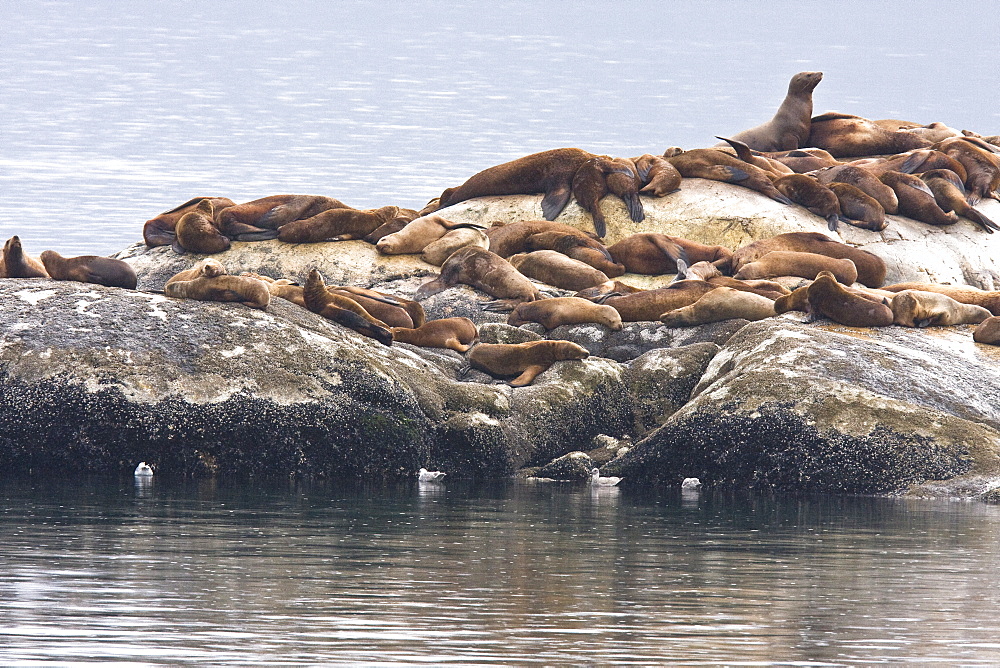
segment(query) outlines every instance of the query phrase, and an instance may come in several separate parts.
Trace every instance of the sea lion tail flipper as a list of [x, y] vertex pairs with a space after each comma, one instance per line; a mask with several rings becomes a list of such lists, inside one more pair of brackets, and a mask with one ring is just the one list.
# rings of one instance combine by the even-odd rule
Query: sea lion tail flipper
[[481, 305], [482, 310], [492, 312], [511, 312], [522, 300], [498, 299], [489, 301], [485, 302]]
[[182, 255], [186, 254], [186, 251], [176, 239], [171, 245], [172, 250], [178, 255]]
[[[645, 217], [643, 206], [641, 201], [637, 193], [630, 193], [622, 198], [626, 205], [629, 212], [630, 219], [634, 222], [642, 222]], [[603, 233], [598, 236], [605, 237]]]
[[912, 174], [921, 170], [919, 169], [927, 160], [929, 156], [927, 151], [917, 151], [908, 157], [896, 171], [907, 174]]
[[992, 233], [996, 230], [1000, 230], [1000, 226], [999, 226], [989, 218], [977, 210], [972, 208], [964, 213], [964, 216], [984, 229], [988, 233]]
[[420, 301], [438, 293], [446, 289], [450, 286], [439, 277], [420, 286], [417, 290], [414, 296], [414, 300]]
[[593, 212], [592, 216], [595, 232], [599, 238], [603, 238], [606, 234], [606, 222], [602, 212], [598, 208]]
[[572, 193], [569, 184], [566, 184], [547, 191], [543, 198], [541, 203], [543, 216], [546, 220], [555, 220], [569, 202]]
[[752, 163], [752, 154], [748, 145], [738, 140], [726, 138], [726, 137], [717, 136], [715, 137], [727, 143], [735, 150], [737, 157], [738, 157], [745, 162]]
[[257, 222], [257, 226], [264, 228], [275, 229], [286, 223], [296, 220], [316, 201], [315, 196], [301, 195], [296, 196], [284, 203], [276, 206], [272, 208], [261, 216]]
[[685, 259], [679, 257], [676, 261], [676, 265], [677, 271], [676, 275], [672, 282], [676, 282], [682, 280], [686, 278], [689, 266]]
[[623, 293], [614, 291], [608, 293], [602, 294], [592, 299], [593, 302], [602, 305], [610, 298], [623, 296]]
[[654, 246], [665, 256], [675, 263], [678, 268], [679, 274], [682, 261], [685, 267], [690, 266], [690, 262], [687, 254], [685, 248], [671, 241], [663, 236], [653, 236], [651, 240]]
[[236, 234], [233, 238], [234, 240], [244, 242], [261, 241], [273, 239], [277, 238], [279, 233], [279, 229], [263, 229], [258, 232], [251, 232]]
[[467, 360], [463, 365], [456, 370], [456, 374], [458, 378], [464, 378], [468, 375], [472, 368], [472, 364]]
[[837, 231], [839, 221], [841, 216], [837, 214], [829, 214], [826, 218], [828, 225], [828, 229], [831, 231]]

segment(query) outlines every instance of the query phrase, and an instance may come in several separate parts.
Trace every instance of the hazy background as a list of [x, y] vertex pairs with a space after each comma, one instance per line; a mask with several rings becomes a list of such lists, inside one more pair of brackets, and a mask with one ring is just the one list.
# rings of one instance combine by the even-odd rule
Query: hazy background
[[794, 72], [820, 69], [826, 75], [814, 94], [816, 114], [833, 109], [874, 118], [896, 117], [998, 134], [996, 21], [985, 20], [979, 3], [886, 2], [650, 3], [626, 2], [333, 2], [293, 0], [266, 5], [241, 2], [0, 2], [0, 237], [20, 234], [31, 255], [50, 247], [66, 254], [112, 253], [140, 239], [143, 221], [195, 195], [219, 195], [242, 201], [277, 193], [325, 194], [362, 208], [390, 204], [417, 207], [478, 170], [532, 152], [569, 145], [620, 156], [713, 144], [715, 134], [731, 134], [771, 118]]

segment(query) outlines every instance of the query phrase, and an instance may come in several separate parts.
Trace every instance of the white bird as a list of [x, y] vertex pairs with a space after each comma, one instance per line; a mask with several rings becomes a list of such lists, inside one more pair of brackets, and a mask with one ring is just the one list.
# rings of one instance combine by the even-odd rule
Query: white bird
[[421, 482], [440, 482], [446, 474], [440, 471], [429, 471], [425, 468], [421, 468], [418, 473], [418, 480]]
[[683, 479], [681, 486], [682, 490], [698, 490], [702, 485], [700, 479], [693, 477]]
[[134, 476], [145, 477], [153, 475], [153, 470], [147, 463], [143, 461], [138, 464], [134, 472]]
[[590, 481], [592, 485], [612, 486], [616, 485], [621, 481], [621, 477], [605, 477], [600, 475], [599, 468], [592, 468]]

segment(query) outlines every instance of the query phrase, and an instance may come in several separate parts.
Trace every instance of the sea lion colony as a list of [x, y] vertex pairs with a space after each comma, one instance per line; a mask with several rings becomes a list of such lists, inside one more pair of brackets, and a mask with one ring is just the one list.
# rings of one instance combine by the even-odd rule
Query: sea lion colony
[[[425, 322], [420, 300], [462, 282], [496, 298], [484, 308], [511, 312], [510, 325], [538, 322], [548, 329], [566, 323], [592, 323], [619, 330], [622, 322], [659, 321], [671, 326], [688, 326], [732, 318], [759, 319], [795, 310], [850, 326], [921, 326], [983, 322], [1000, 315], [1000, 292], [917, 284], [882, 287], [886, 270], [881, 258], [814, 232], [794, 232], [754, 242], [734, 251], [656, 232], [635, 234], [607, 249], [601, 242], [606, 225], [597, 203], [610, 193], [622, 199], [633, 221], [644, 219], [639, 193], [662, 198], [682, 187], [684, 178], [709, 178], [747, 187], [784, 204], [798, 204], [826, 220], [831, 231], [841, 222], [879, 231], [886, 226], [885, 213], [898, 213], [932, 225], [951, 225], [962, 215], [990, 234], [1000, 227], [973, 207], [982, 198], [1000, 199], [999, 139], [933, 124], [868, 119], [834, 112], [813, 117], [811, 95], [823, 74], [807, 71], [793, 77], [786, 97], [772, 121], [725, 139], [718, 147], [686, 150], [674, 147], [633, 158], [601, 156], [573, 148], [544, 151], [483, 170], [433, 199], [420, 211], [392, 206], [360, 210], [325, 196], [275, 195], [240, 204], [223, 197], [196, 197], [145, 222], [143, 238], [148, 247], [171, 245], [176, 252], [218, 253], [233, 241], [281, 240], [292, 244], [364, 239], [383, 253], [419, 253], [442, 268], [438, 278], [418, 288], [415, 301], [350, 286], [326, 286], [317, 268], [304, 277], [231, 276], [220, 262], [208, 259], [168, 280], [164, 294], [181, 298], [236, 302], [265, 310], [272, 298], [286, 299], [386, 345], [396, 341], [469, 353], [470, 364], [523, 386], [558, 359], [584, 359], [585, 350], [543, 355], [544, 361], [518, 355], [514, 344], [498, 344], [477, 354], [477, 327], [467, 318]], [[17, 235], [6, 242], [0, 264], [0, 277], [74, 280], [135, 289], [135, 276], [127, 262], [90, 256], [67, 259], [45, 250], [41, 262], [25, 254]], [[483, 228], [453, 223], [435, 212], [476, 196], [542, 194], [541, 219]], [[553, 221], [573, 196], [593, 216], [596, 235]], [[641, 290], [613, 280], [626, 272], [677, 275], [666, 288]], [[573, 298], [544, 293], [531, 279], [576, 292]], [[978, 342], [998, 343], [992, 331], [975, 335]], [[494, 356], [505, 364], [485, 364]]]

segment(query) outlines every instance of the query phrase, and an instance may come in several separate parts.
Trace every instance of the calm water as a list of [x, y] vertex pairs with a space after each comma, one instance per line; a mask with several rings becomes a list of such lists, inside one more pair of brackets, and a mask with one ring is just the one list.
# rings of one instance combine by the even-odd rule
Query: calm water
[[699, 147], [771, 118], [793, 73], [809, 69], [826, 72], [814, 96], [817, 112], [834, 109], [874, 117], [899, 117], [1000, 134], [1000, 113], [993, 87], [1000, 64], [995, 25], [981, 3], [920, 0], [823, 2], [809, 1], [660, 3], [576, 1], [524, 2], [340, 2], [285, 0], [279, 3], [213, 2], [67, 2], [0, 2], [0, 237], [19, 233], [31, 255], [50, 247], [66, 254], [112, 253], [141, 238], [142, 221], [195, 195], [224, 195], [239, 201], [284, 192], [325, 194], [362, 208], [392, 204], [418, 208], [445, 189], [488, 166], [532, 152], [568, 145], [626, 156], [661, 151], [669, 145]]
[[963, 502], [841, 498], [778, 501], [761, 497], [669, 496], [645, 499], [612, 489], [593, 493], [587, 487], [510, 485], [489, 487], [407, 485], [364, 488], [333, 484], [239, 485], [154, 480], [138, 488], [131, 479], [0, 484], [0, 666], [70, 665], [95, 660], [130, 665], [202, 663], [212, 665], [322, 665], [358, 662], [389, 664], [616, 664], [863, 665], [920, 661], [945, 665], [996, 665], [1000, 660], [1000, 508]]

